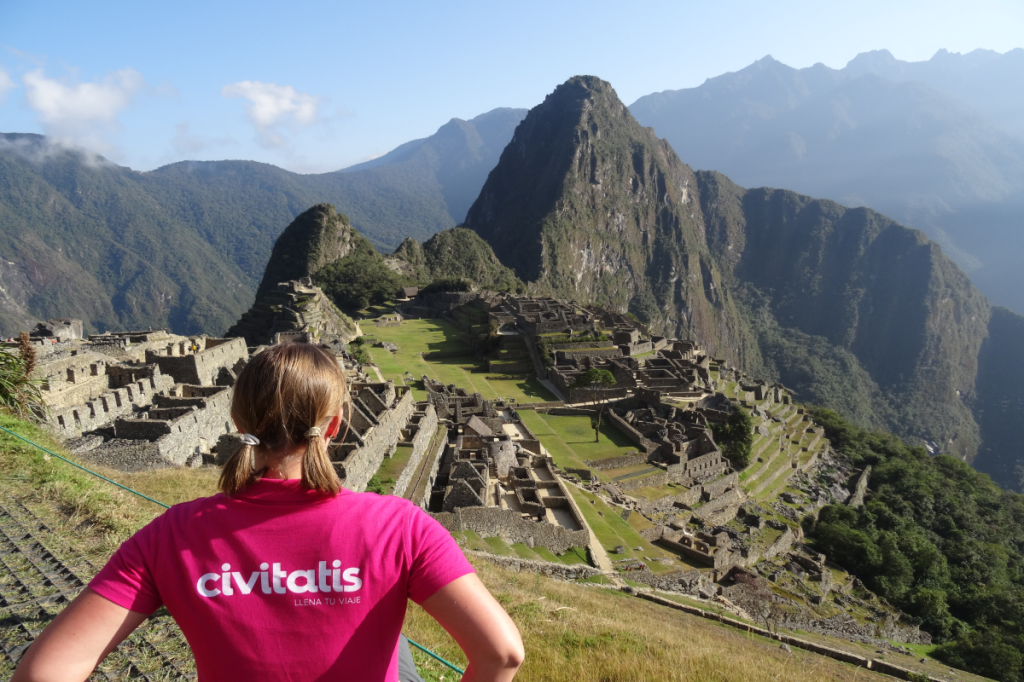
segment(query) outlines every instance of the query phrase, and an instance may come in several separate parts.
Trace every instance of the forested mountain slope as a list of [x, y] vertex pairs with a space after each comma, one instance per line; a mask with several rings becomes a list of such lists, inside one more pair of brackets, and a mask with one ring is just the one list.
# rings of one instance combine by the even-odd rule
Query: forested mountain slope
[[64, 316], [82, 317], [89, 331], [166, 326], [179, 333], [222, 333], [250, 304], [280, 230], [313, 204], [330, 203], [339, 207], [377, 248], [391, 250], [409, 236], [422, 241], [460, 220], [522, 115], [522, 110], [499, 109], [469, 121], [452, 120], [433, 136], [403, 146], [391, 154], [358, 168], [316, 175], [300, 175], [266, 164], [244, 161], [180, 162], [142, 174], [83, 151], [60, 147], [37, 135], [0, 134], [0, 332], [10, 334], [37, 319]]

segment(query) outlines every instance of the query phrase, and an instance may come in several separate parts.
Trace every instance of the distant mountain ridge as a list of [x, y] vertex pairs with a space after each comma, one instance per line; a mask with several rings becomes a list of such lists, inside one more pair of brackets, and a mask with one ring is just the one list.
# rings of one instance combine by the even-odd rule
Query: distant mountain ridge
[[885, 51], [861, 54], [839, 71], [820, 64], [796, 70], [767, 56], [742, 70], [713, 78], [696, 88], [655, 93], [638, 99], [629, 108], [642, 124], [655, 127], [693, 167], [723, 172], [743, 186], [781, 187], [853, 206], [866, 205], [929, 234], [970, 274], [978, 287], [996, 302], [1024, 312], [1024, 273], [1019, 266], [1019, 254], [1024, 252], [1024, 235], [1019, 228], [1024, 212], [1024, 94], [1011, 84], [1024, 82], [1024, 49], [1001, 54], [980, 51], [958, 56], [941, 51], [928, 62], [901, 62]]
[[245, 161], [179, 162], [143, 174], [82, 151], [60, 147], [37, 135], [0, 133], [0, 331], [8, 333], [31, 326], [32, 320], [66, 316], [82, 317], [90, 331], [167, 326], [177, 333], [222, 333], [250, 306], [279, 232], [303, 211], [318, 203], [332, 203], [350, 217], [353, 225], [378, 248], [391, 251], [409, 236], [422, 241], [457, 223], [448, 207], [463, 215], [522, 115], [522, 110], [499, 109], [466, 122], [453, 119], [433, 136], [404, 146], [400, 153], [360, 168], [316, 175], [298, 175], [268, 164]]

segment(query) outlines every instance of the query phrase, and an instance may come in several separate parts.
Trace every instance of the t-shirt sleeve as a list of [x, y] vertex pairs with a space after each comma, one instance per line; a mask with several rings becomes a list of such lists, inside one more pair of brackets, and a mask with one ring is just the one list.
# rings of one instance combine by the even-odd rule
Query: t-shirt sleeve
[[452, 536], [434, 519], [417, 507], [413, 506], [409, 523], [409, 535], [412, 558], [408, 593], [412, 600], [420, 604], [446, 585], [460, 577], [475, 572], [473, 568]]
[[138, 613], [152, 614], [164, 603], [156, 587], [152, 568], [156, 562], [156, 540], [159, 534], [157, 528], [162, 517], [158, 517], [126, 541], [121, 546], [104, 567], [90, 582], [89, 587], [103, 597], [122, 607]]

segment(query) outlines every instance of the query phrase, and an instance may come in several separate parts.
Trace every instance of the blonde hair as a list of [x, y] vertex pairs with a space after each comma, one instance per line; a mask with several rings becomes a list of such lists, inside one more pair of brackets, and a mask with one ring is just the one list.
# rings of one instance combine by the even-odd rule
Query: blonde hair
[[[293, 447], [305, 440], [307, 445], [302, 465], [302, 483], [305, 488], [332, 494], [339, 492], [341, 484], [329, 457], [323, 437], [307, 434], [314, 427], [326, 432], [331, 420], [341, 412], [346, 400], [345, 376], [334, 356], [307, 342], [270, 347], [252, 358], [242, 371], [235, 384], [231, 408], [231, 415], [240, 431], [254, 436], [270, 451]], [[258, 472], [253, 467], [253, 445], [244, 444], [225, 464], [219, 480], [219, 488], [228, 495], [234, 494], [251, 483]]]

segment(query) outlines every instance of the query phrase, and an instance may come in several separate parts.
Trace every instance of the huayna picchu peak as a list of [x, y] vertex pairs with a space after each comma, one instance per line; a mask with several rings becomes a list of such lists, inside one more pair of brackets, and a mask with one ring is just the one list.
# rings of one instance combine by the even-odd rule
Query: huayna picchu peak
[[465, 226], [481, 235], [517, 275], [540, 291], [567, 298], [601, 304], [633, 313], [660, 333], [701, 338], [711, 352], [739, 360], [752, 351], [753, 337], [745, 331], [730, 293], [724, 290], [718, 268], [707, 247], [694, 173], [654, 131], [639, 125], [608, 83], [592, 76], [576, 76], [557, 88], [523, 119], [468, 214]]

